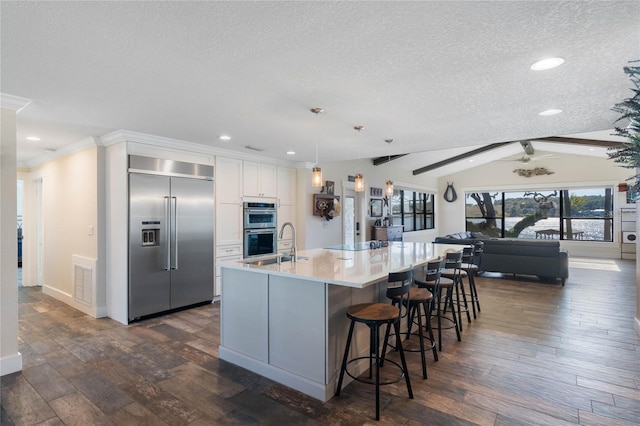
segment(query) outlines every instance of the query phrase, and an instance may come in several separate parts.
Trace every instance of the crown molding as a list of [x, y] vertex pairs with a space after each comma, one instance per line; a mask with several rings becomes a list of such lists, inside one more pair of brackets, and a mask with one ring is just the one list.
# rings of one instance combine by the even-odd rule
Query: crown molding
[[62, 157], [82, 151], [95, 146], [100, 146], [103, 144], [98, 137], [88, 137], [77, 142], [66, 145], [54, 151], [36, 157], [26, 162], [16, 165], [19, 167], [33, 168]]
[[14, 110], [18, 113], [24, 108], [32, 102], [31, 99], [24, 98], [13, 95], [2, 93], [0, 93], [0, 108], [6, 108]]
[[106, 147], [117, 143], [128, 142], [142, 144], [164, 149], [185, 151], [200, 154], [226, 157], [230, 158], [291, 167], [298, 167], [296, 162], [283, 160], [221, 148], [180, 140], [130, 131], [121, 129], [101, 137], [101, 145]]

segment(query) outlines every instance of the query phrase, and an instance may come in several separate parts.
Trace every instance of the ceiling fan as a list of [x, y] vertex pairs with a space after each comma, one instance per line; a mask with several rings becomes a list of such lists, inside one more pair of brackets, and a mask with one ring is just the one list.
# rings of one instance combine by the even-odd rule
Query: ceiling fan
[[550, 154], [546, 154], [542, 155], [533, 156], [529, 155], [524, 155], [518, 158], [512, 159], [508, 159], [498, 160], [501, 161], [511, 161], [523, 163], [527, 164], [526, 163], [538, 161], [543, 159], [556, 158], [557, 156], [558, 155]]

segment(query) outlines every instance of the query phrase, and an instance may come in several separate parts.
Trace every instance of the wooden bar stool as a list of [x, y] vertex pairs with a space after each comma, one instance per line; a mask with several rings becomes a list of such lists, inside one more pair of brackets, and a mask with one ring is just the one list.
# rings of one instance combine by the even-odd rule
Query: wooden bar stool
[[[456, 333], [458, 341], [461, 341], [460, 331], [456, 314], [453, 303], [453, 295], [454, 281], [450, 279], [441, 277], [441, 272], [445, 264], [443, 259], [436, 261], [437, 267], [436, 271], [430, 270], [429, 263], [424, 277], [416, 278], [414, 281], [419, 287], [429, 289], [435, 297], [433, 304], [436, 309], [436, 313], [438, 334], [438, 350], [442, 352], [442, 331], [445, 327], [441, 324], [443, 319], [451, 322], [451, 326], [445, 328], [453, 328]], [[451, 313], [451, 317], [445, 317], [442, 307], [450, 307]], [[445, 294], [443, 299], [442, 295], [443, 290]]]
[[[434, 296], [428, 289], [415, 286], [411, 288], [409, 294], [402, 297], [393, 297], [387, 291], [387, 295], [392, 301], [392, 306], [401, 303], [405, 304], [407, 315], [407, 332], [401, 332], [401, 338], [406, 342], [413, 336], [418, 336], [419, 348], [414, 348], [403, 346], [404, 352], [420, 352], [421, 358], [423, 379], [427, 379], [427, 370], [425, 352], [425, 338], [429, 344], [428, 349], [432, 350], [435, 361], [438, 361], [437, 349], [431, 325], [431, 318]], [[431, 262], [431, 268], [438, 268], [439, 262]], [[414, 324], [418, 326], [417, 331], [411, 331]], [[424, 335], [425, 328], [429, 334], [426, 338]], [[423, 317], [426, 321], [423, 327]], [[386, 354], [383, 350], [383, 359]], [[429, 264], [426, 269], [429, 271]]]
[[[380, 386], [398, 382], [404, 377], [406, 384], [409, 398], [413, 400], [413, 395], [401, 339], [396, 339], [396, 344], [400, 357], [401, 365], [394, 361], [386, 359], [386, 361], [399, 369], [401, 374], [397, 379], [380, 382], [380, 370], [385, 360], [386, 350], [380, 357], [380, 343], [379, 336], [380, 326], [386, 325], [385, 337], [382, 346], [386, 348], [390, 334], [390, 328], [393, 324], [396, 337], [400, 335], [400, 320], [402, 316], [402, 309], [405, 305], [401, 303], [396, 306], [383, 303], [365, 303], [351, 306], [347, 310], [347, 316], [351, 321], [336, 392], [336, 396], [340, 395], [343, 380], [345, 372], [356, 381], [375, 385], [376, 401], [376, 420], [380, 420], [380, 397], [379, 392]], [[348, 360], [349, 353], [354, 329], [356, 323], [366, 324], [370, 330], [370, 339], [369, 354]], [[402, 271], [402, 272], [389, 273], [388, 280], [389, 284], [400, 282], [399, 287], [390, 287], [387, 291], [388, 296], [403, 298], [408, 297], [413, 281], [413, 270]], [[357, 377], [349, 372], [348, 365], [364, 359], [369, 359], [369, 378]]]
[[464, 248], [461, 269], [467, 274], [469, 283], [469, 298], [471, 303], [474, 319], [476, 319], [476, 307], [478, 312], [481, 312], [479, 299], [475, 281], [475, 277], [478, 274], [479, 266], [474, 263], [474, 259], [480, 259], [483, 249], [483, 242], [480, 241], [475, 243], [474, 248]]
[[[457, 316], [459, 321], [458, 323], [460, 331], [463, 331], [462, 318], [462, 311], [466, 312], [468, 322], [471, 323], [471, 319], [470, 312], [466, 295], [466, 291], [464, 287], [464, 280], [467, 276], [466, 271], [462, 270], [462, 261], [464, 248], [462, 252], [446, 253], [444, 261], [444, 267], [441, 271], [441, 277], [449, 279], [453, 281], [455, 296], [454, 305], [458, 307], [458, 312]], [[446, 305], [444, 310], [446, 314]]]

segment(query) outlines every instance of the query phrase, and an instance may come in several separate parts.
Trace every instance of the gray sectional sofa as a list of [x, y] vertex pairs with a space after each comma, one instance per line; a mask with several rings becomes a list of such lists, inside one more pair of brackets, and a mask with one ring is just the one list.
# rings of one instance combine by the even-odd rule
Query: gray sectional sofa
[[465, 231], [446, 235], [441, 237], [437, 237], [434, 241], [435, 243], [454, 244], [473, 244], [477, 241], [482, 240], [482, 241], [487, 240], [493, 238], [480, 232], [475, 232]]
[[560, 279], [563, 287], [568, 276], [568, 252], [561, 250], [559, 241], [535, 241], [523, 239], [492, 239], [484, 241], [484, 250], [482, 254], [479, 269], [486, 272], [495, 272], [530, 275], [535, 275], [543, 279]]
[[483, 252], [479, 259], [474, 258], [474, 263], [479, 266], [479, 271], [507, 273], [529, 275], [535, 275], [543, 279], [560, 279], [563, 287], [568, 276], [568, 252], [561, 250], [559, 241], [545, 241], [525, 239], [506, 239], [490, 237], [479, 232], [471, 232], [467, 231], [451, 234], [442, 237], [438, 237], [433, 241], [437, 243], [473, 245], [478, 241], [483, 241]]

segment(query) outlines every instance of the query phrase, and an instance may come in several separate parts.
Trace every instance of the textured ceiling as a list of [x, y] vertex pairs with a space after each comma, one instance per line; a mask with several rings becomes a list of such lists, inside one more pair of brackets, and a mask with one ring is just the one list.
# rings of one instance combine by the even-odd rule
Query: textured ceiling
[[[20, 162], [89, 136], [99, 136], [121, 129], [242, 151], [249, 145], [264, 149], [263, 155], [297, 161], [315, 161], [316, 144], [321, 162], [475, 146], [497, 142], [609, 130], [617, 117], [609, 108], [630, 94], [630, 82], [621, 69], [630, 61], [640, 59], [640, 1], [342, 2], [1, 2], [1, 72], [0, 91], [34, 100], [18, 116], [18, 156]], [[535, 73], [528, 68], [536, 60], [551, 56], [563, 56], [566, 64], [553, 70]], [[537, 112], [559, 107], [564, 113], [543, 118]], [[217, 140], [220, 134], [232, 135], [230, 143]], [[308, 111], [315, 106], [326, 110], [317, 116]], [[40, 136], [40, 142], [25, 141], [30, 134]], [[298, 152], [293, 158], [284, 154], [288, 149]], [[353, 130], [354, 125], [365, 125], [363, 132]], [[383, 141], [389, 137], [396, 141], [390, 146]]]

